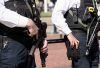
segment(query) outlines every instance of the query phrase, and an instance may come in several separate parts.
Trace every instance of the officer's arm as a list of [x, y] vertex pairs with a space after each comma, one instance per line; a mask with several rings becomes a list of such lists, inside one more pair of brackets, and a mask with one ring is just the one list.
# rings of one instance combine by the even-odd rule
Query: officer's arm
[[57, 29], [66, 34], [72, 33], [71, 32], [71, 31], [66, 22], [66, 19], [64, 18], [64, 14], [67, 12], [69, 7], [68, 8], [70, 0], [57, 0], [57, 1], [54, 8], [51, 19], [53, 24], [56, 24], [54, 25], [58, 28]]
[[72, 32], [68, 26], [67, 22], [66, 24], [66, 18], [65, 20], [64, 15], [68, 10], [69, 9], [75, 4], [76, 4], [76, 0], [62, 0], [64, 1], [60, 0], [57, 0], [57, 1], [54, 8], [52, 15], [52, 23], [54, 23], [58, 29], [59, 30], [66, 34], [69, 41], [70, 41], [71, 45], [74, 45], [72, 46], [76, 45], [76, 47], [78, 47], [79, 41], [75, 38], [71, 32]]

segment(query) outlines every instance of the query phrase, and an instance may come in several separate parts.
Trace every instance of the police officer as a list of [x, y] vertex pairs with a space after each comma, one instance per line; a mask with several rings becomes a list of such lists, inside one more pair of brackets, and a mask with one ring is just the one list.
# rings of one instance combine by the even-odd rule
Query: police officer
[[[38, 32], [38, 27], [36, 26], [34, 21], [31, 21], [33, 20], [29, 17], [28, 16], [27, 11], [23, 11], [25, 10], [20, 7], [22, 7], [24, 3], [22, 2], [25, 0], [19, 0], [19, 2], [14, 0], [0, 0], [0, 68], [26, 68], [28, 56], [28, 52], [30, 49], [32, 45], [32, 38], [35, 34], [36, 36]], [[43, 52], [47, 50], [47, 42], [45, 39], [44, 44], [44, 45], [42, 49]], [[17, 11], [17, 9], [16, 8], [20, 9], [22, 11]], [[16, 4], [17, 2], [20, 6], [17, 5], [16, 7]], [[15, 1], [15, 3], [12, 2]], [[9, 2], [9, 4], [6, 3]], [[27, 17], [24, 16], [27, 15]], [[27, 29], [28, 31], [28, 32], [26, 31]]]
[[[77, 62], [74, 58], [72, 61], [72, 67], [75, 68], [98, 68], [98, 66], [96, 65], [93, 66], [93, 63], [90, 63], [90, 62], [86, 55], [85, 56], [86, 49], [87, 49], [85, 45], [86, 45], [86, 34], [87, 36], [86, 32], [82, 29], [82, 26], [75, 21], [73, 21], [73, 18], [68, 18], [68, 16], [64, 16], [67, 14], [65, 13], [69, 11], [69, 9], [74, 8], [80, 8], [81, 6], [81, 4], [85, 5], [82, 3], [81, 2], [85, 0], [62, 0], [64, 1], [60, 0], [56, 0], [58, 1], [56, 3], [53, 11], [51, 21], [52, 19], [52, 23], [56, 25], [57, 29], [66, 35], [67, 35], [67, 37], [72, 47], [76, 46], [76, 47], [79, 51], [80, 57], [81, 58], [77, 59]], [[84, 14], [81, 14], [77, 16], [83, 15]], [[67, 21], [69, 20], [72, 22]], [[93, 55], [94, 54], [90, 55], [93, 56]], [[78, 17], [74, 17], [76, 18]], [[74, 19], [76, 20], [78, 19]]]

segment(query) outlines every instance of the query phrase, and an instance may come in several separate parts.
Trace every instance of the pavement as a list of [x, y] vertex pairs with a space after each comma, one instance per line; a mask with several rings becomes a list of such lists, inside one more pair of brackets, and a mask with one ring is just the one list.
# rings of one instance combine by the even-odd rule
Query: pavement
[[[64, 43], [54, 43], [52, 44], [48, 44], [48, 56], [46, 60], [46, 68], [71, 68], [71, 60], [68, 60], [66, 53], [67, 51]], [[39, 50], [37, 49], [36, 48], [35, 55], [37, 68], [43, 68], [41, 66], [41, 62], [39, 54]], [[48, 38], [46, 39], [51, 39], [60, 38], [60, 35], [58, 34], [48, 34]]]

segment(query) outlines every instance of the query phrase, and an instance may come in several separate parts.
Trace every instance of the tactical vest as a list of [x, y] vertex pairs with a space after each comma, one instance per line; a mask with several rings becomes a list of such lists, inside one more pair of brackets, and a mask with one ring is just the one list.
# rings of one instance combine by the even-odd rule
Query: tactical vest
[[[28, 36], [27, 31], [26, 33], [27, 28], [23, 28], [19, 27], [10, 28], [0, 23], [0, 35], [6, 35], [15, 40], [16, 40], [25, 45], [28, 47], [30, 46], [27, 46], [32, 44], [32, 38]], [[23, 1], [25, 0], [10, 0], [6, 2], [5, 3], [6, 8], [11, 9], [9, 10], [15, 11], [20, 14], [29, 18], [31, 18], [30, 10], [29, 12], [25, 2]], [[21, 40], [22, 37], [25, 41]], [[26, 44], [25, 42], [26, 40]]]
[[92, 1], [90, 0], [81, 0], [80, 5], [80, 6], [78, 9], [76, 4], [76, 8], [72, 8], [67, 11], [64, 16], [66, 19], [66, 23], [68, 23], [68, 25], [70, 28], [75, 30], [76, 29], [80, 29], [85, 30], [87, 26], [88, 22], [87, 24], [87, 19], [88, 21], [92, 18], [91, 17], [88, 13], [87, 15], [87, 8], [91, 6], [93, 6], [92, 3]]
[[[5, 3], [5, 7], [13, 11], [15, 11], [20, 14], [29, 18], [31, 18], [31, 16], [30, 12], [29, 12], [25, 2], [24, 0], [10, 0], [6, 2]], [[8, 27], [0, 23], [0, 32], [3, 33], [5, 32], [10, 35], [10, 34], [15, 35], [16, 34], [17, 35], [22, 33], [25, 32], [26, 28], [17, 27], [11, 28]]]

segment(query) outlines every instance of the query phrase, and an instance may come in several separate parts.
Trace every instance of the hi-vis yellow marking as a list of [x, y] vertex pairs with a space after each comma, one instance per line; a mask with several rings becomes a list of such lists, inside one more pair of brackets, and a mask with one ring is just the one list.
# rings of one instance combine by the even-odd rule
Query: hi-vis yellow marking
[[88, 7], [88, 12], [94, 12], [94, 7]]

